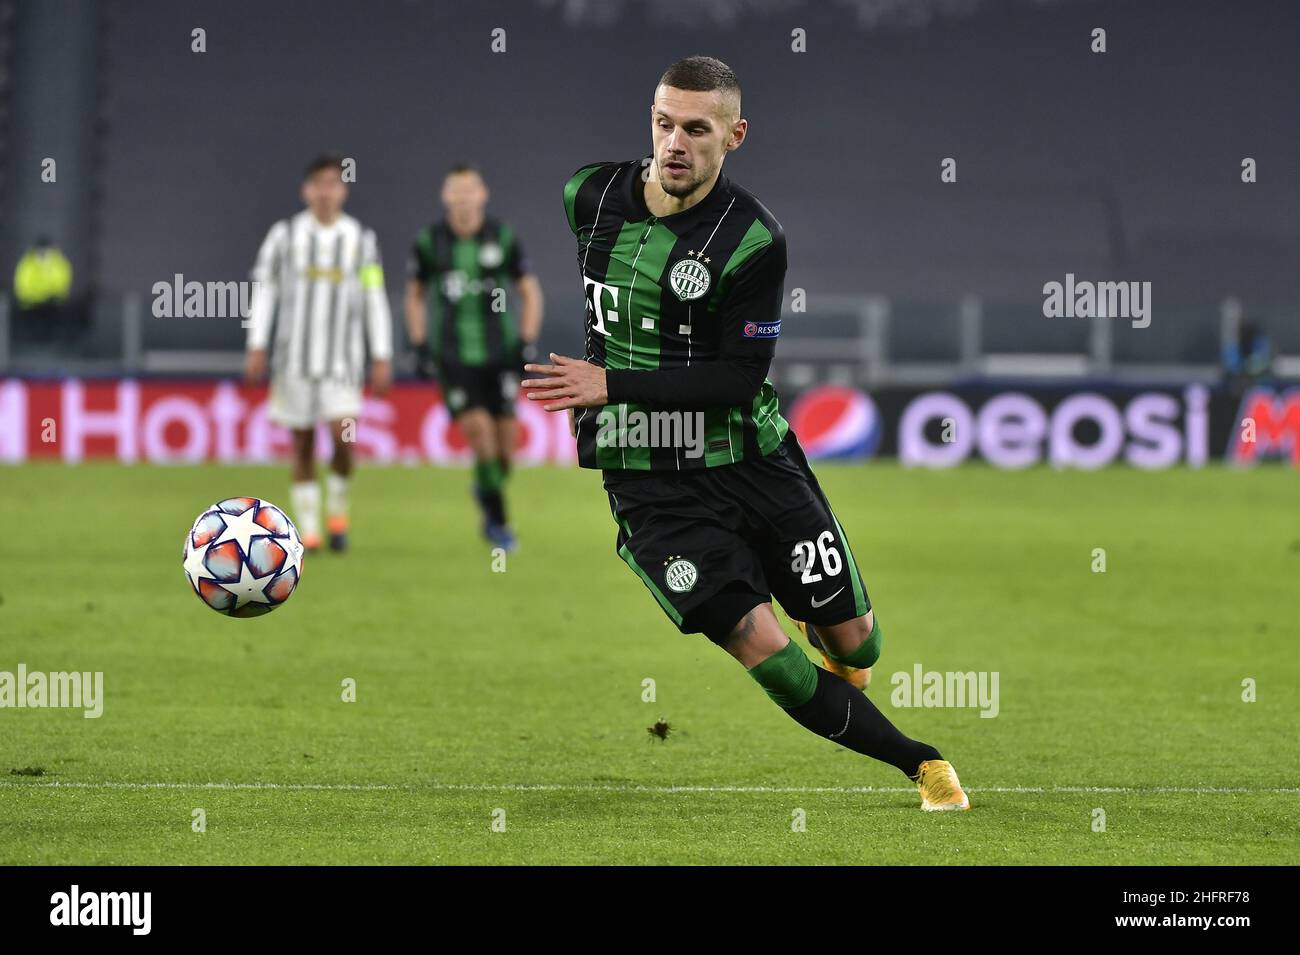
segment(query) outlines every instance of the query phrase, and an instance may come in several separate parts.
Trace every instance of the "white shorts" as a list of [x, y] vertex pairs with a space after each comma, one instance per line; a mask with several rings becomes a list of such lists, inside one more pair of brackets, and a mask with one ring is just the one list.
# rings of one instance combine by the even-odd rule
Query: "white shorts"
[[360, 386], [345, 382], [289, 376], [282, 376], [272, 380], [269, 397], [268, 416], [275, 423], [293, 430], [312, 429], [319, 421], [327, 422], [359, 417], [362, 409], [362, 390]]

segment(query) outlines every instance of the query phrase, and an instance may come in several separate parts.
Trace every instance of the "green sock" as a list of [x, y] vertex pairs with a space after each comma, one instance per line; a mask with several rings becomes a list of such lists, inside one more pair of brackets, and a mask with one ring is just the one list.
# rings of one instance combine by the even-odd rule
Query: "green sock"
[[748, 671], [776, 704], [785, 709], [801, 706], [813, 697], [817, 687], [817, 669], [797, 644], [790, 640], [786, 646], [759, 663]]
[[873, 666], [879, 657], [881, 652], [883, 637], [878, 618], [873, 616], [873, 629], [869, 637], [858, 648], [848, 655], [840, 656], [827, 651], [827, 655], [836, 662], [857, 668], [864, 669]]
[[482, 491], [489, 493], [500, 491], [504, 477], [500, 460], [488, 460], [486, 461], [476, 461], [474, 468], [476, 486]]

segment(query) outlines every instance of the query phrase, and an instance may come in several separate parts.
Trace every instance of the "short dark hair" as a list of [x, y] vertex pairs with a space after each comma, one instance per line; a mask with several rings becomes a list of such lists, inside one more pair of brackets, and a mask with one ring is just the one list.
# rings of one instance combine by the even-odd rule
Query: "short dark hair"
[[713, 57], [698, 55], [682, 59], [674, 63], [662, 74], [658, 85], [666, 85], [678, 89], [694, 91], [721, 91], [725, 93], [734, 93], [738, 100], [741, 95], [741, 88], [737, 76], [727, 64]]
[[304, 181], [311, 178], [317, 173], [326, 169], [332, 168], [342, 173], [343, 156], [333, 153], [324, 153], [317, 156], [309, 162], [305, 168], [303, 177]]
[[476, 174], [481, 178], [483, 178], [482, 170], [470, 162], [455, 162], [448, 170], [444, 178], [459, 174], [470, 173]]

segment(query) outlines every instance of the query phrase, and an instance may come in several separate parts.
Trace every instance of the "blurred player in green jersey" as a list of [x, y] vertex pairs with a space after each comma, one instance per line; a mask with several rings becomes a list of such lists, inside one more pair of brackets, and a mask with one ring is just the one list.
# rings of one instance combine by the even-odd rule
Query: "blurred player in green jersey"
[[[438, 377], [446, 404], [474, 453], [474, 494], [482, 511], [484, 536], [494, 545], [513, 551], [517, 541], [509, 523], [504, 490], [516, 441], [514, 410], [522, 367], [540, 333], [544, 300], [538, 280], [530, 271], [518, 236], [511, 225], [485, 215], [489, 192], [481, 173], [471, 165], [457, 164], [446, 175], [440, 196], [446, 216], [420, 230], [411, 250], [405, 308], [409, 338], [418, 355], [417, 369], [423, 377]], [[513, 280], [518, 294], [518, 314], [510, 309], [505, 289]]]

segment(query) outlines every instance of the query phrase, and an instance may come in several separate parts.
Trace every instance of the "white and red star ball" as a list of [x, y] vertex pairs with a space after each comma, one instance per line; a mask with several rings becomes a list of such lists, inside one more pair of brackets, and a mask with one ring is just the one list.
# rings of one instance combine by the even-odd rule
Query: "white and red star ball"
[[236, 497], [217, 502], [200, 514], [187, 534], [183, 551], [183, 567], [193, 591], [206, 605], [220, 613], [237, 617], [259, 616], [269, 612], [285, 602], [295, 589], [301, 577], [304, 549], [296, 529], [283, 510], [268, 502], [253, 497]]

